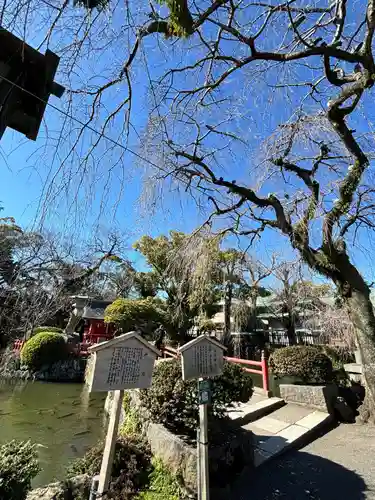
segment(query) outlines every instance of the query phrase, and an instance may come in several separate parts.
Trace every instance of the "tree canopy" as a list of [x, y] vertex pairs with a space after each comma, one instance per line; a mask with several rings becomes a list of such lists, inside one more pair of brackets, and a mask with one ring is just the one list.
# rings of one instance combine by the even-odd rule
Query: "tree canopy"
[[[137, 273], [135, 279], [135, 288], [143, 298], [147, 292], [152, 297], [158, 293], [165, 301], [169, 313], [168, 326], [175, 329], [175, 335], [179, 333], [183, 336], [191, 329], [197, 316], [204, 315], [210, 317], [215, 310], [218, 297], [215, 263], [215, 250], [218, 244], [209, 238], [201, 238], [199, 244], [195, 246], [196, 241], [192, 235], [179, 232], [171, 231], [168, 236], [159, 236], [155, 238], [144, 236], [134, 244], [134, 248], [144, 256], [150, 270], [146, 272]], [[208, 273], [203, 273], [203, 267]]]
[[[370, 113], [375, 77], [375, 62], [373, 52], [375, 25], [375, 0], [358, 1], [244, 2], [240, 0], [173, 0], [126, 3], [125, 14], [121, 4], [109, 1], [105, 10], [102, 1], [83, 1], [88, 10], [79, 9], [68, 2], [37, 0], [30, 10], [30, 0], [21, 5], [16, 1], [6, 2], [2, 15], [2, 25], [9, 29], [25, 26], [25, 36], [39, 32], [38, 46], [60, 49], [62, 74], [71, 87], [67, 109], [75, 112], [76, 126], [64, 119], [60, 134], [55, 170], [68, 166], [62, 184], [80, 186], [102, 177], [96, 173], [105, 150], [114, 161], [108, 169], [115, 178], [123, 178], [122, 171], [128, 167], [128, 155], [136, 156], [138, 164], [148, 165], [156, 194], [167, 186], [179, 189], [196, 201], [207, 217], [205, 227], [247, 238], [249, 245], [256, 238], [275, 231], [283, 237], [311, 269], [333, 281], [348, 306], [362, 354], [368, 388], [375, 402], [375, 320], [368, 283], [353, 260], [358, 234], [374, 227], [374, 195], [372, 170], [374, 142]], [[139, 118], [139, 102], [145, 102], [148, 117]], [[138, 142], [136, 150], [130, 147], [131, 139]]]
[[112, 293], [117, 291], [108, 278], [115, 274], [118, 266], [125, 266], [126, 262], [118, 256], [118, 239], [114, 237], [103, 243], [98, 238], [94, 245], [90, 245], [89, 254], [84, 253], [82, 249], [76, 249], [72, 242], [63, 243], [54, 235], [29, 231], [21, 229], [12, 217], [5, 217], [0, 220], [0, 345], [3, 346], [11, 337], [18, 336], [22, 337], [37, 326], [52, 322], [63, 328], [71, 310], [71, 295], [80, 294], [101, 295], [107, 289], [112, 289]]
[[166, 308], [162, 300], [148, 297], [148, 298], [137, 299], [121, 298], [117, 299], [110, 305], [106, 308], [104, 320], [108, 323], [113, 323], [121, 332], [126, 333], [135, 329], [140, 331], [145, 335], [151, 336], [161, 325], [168, 330], [168, 321]]

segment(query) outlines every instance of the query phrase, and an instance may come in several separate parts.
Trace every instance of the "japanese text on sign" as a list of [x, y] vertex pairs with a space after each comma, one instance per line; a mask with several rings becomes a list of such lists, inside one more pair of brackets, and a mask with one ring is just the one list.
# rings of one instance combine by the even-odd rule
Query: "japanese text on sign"
[[88, 349], [93, 356], [91, 359], [90, 368], [86, 374], [86, 381], [89, 386], [91, 392], [104, 392], [116, 390], [135, 389], [143, 389], [147, 388], [151, 385], [153, 368], [156, 358], [160, 353], [152, 345], [145, 341], [134, 332], [129, 332], [107, 342], [92, 346]]
[[115, 347], [113, 350], [112, 357], [110, 363], [107, 381], [108, 384], [113, 385], [123, 384], [126, 385], [136, 383], [140, 377], [140, 363], [143, 353], [143, 349], [136, 347]]
[[202, 376], [208, 376], [215, 372], [217, 365], [218, 361], [217, 356], [217, 349], [209, 343], [194, 346], [193, 364], [193, 368], [197, 370]]

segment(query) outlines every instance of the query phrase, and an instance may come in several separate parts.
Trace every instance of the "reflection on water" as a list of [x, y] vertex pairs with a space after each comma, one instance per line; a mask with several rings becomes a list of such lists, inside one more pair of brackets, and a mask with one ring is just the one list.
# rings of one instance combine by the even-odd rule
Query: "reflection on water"
[[104, 395], [89, 394], [85, 386], [78, 384], [62, 384], [38, 382], [16, 382], [0, 380], [0, 444], [12, 439], [27, 440], [38, 443], [39, 460], [43, 471], [34, 479], [33, 486], [39, 486], [64, 477], [66, 467], [72, 459], [83, 455], [85, 451], [103, 437], [104, 429]]

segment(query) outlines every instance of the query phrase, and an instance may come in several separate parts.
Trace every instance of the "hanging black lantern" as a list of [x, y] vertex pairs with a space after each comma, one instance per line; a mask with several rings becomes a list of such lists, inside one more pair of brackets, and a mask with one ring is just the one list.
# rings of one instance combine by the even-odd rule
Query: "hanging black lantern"
[[52, 94], [60, 98], [64, 92], [65, 88], [53, 81], [59, 62], [59, 57], [47, 49], [45, 56], [6, 30], [0, 27], [0, 140], [7, 126], [23, 134], [31, 140], [36, 140], [50, 94]]

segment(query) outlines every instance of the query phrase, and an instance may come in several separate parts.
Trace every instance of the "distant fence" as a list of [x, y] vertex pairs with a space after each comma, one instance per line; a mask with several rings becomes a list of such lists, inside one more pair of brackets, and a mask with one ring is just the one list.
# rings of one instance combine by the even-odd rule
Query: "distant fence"
[[[321, 331], [297, 330], [295, 332], [295, 337], [297, 344], [304, 345], [314, 345], [324, 343], [325, 339]], [[291, 345], [287, 333], [287, 331], [283, 329], [284, 330], [273, 330], [265, 331], [266, 339], [268, 336], [268, 341], [271, 346], [279, 346], [283, 347]]]

